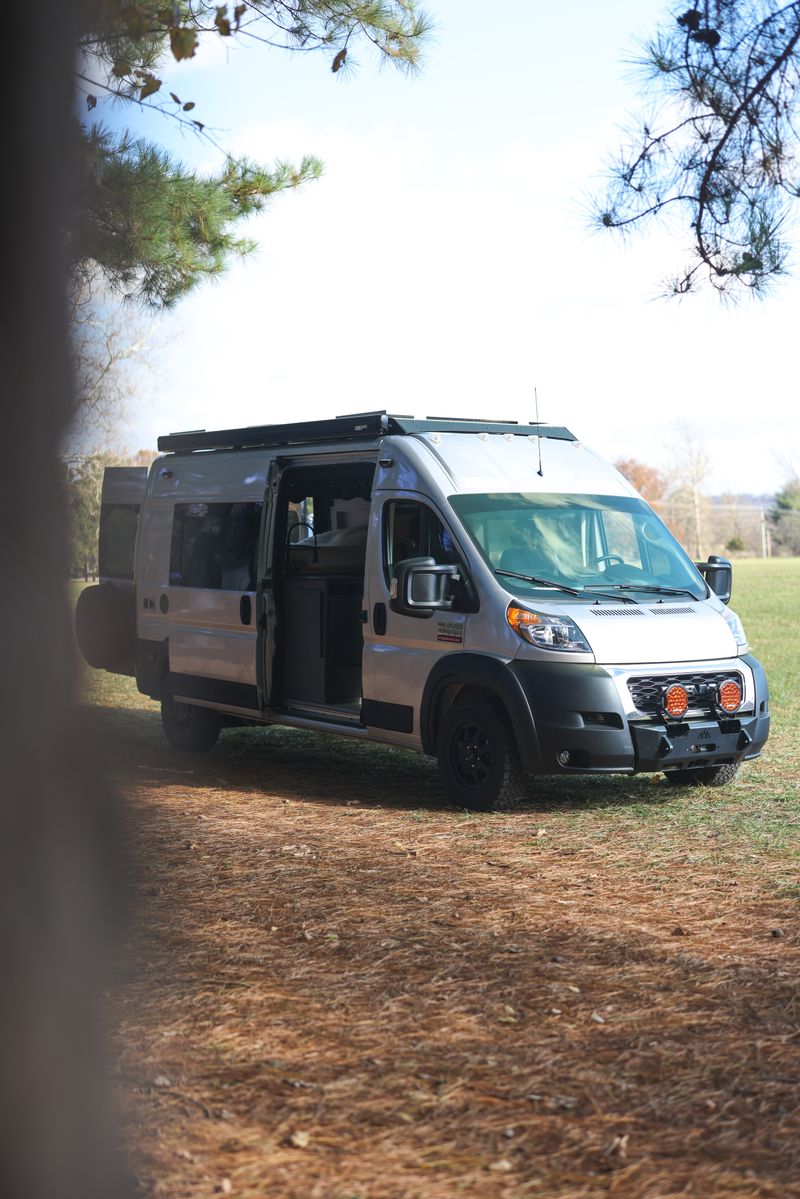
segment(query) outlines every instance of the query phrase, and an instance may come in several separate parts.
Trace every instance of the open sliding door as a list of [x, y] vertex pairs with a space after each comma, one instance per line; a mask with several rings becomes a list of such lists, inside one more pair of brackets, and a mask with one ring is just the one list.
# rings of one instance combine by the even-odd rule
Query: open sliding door
[[263, 713], [278, 708], [318, 719], [331, 718], [358, 722], [362, 698], [363, 620], [366, 548], [375, 454], [355, 453], [286, 456], [274, 460], [267, 476], [260, 553], [259, 591], [257, 596], [259, 693]]
[[256, 666], [259, 705], [262, 712], [275, 704], [275, 664], [278, 618], [276, 591], [275, 564], [281, 565], [281, 556], [275, 552], [275, 538], [280, 486], [286, 462], [276, 457], [271, 463], [267, 472], [258, 560], [258, 580], [256, 600], [257, 643]]

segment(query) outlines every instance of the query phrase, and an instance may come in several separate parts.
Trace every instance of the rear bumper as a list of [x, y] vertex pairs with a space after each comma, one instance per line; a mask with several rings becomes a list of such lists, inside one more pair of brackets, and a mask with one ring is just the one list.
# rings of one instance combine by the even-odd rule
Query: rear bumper
[[750, 656], [739, 660], [751, 669], [754, 689], [754, 711], [737, 719], [720, 721], [710, 712], [677, 726], [642, 717], [625, 698], [627, 692], [612, 671], [594, 665], [513, 661], [507, 668], [513, 672], [529, 704], [535, 732], [538, 759], [534, 762], [527, 746], [520, 746], [524, 766], [532, 773], [637, 773], [734, 763], [758, 757], [768, 737], [770, 724], [766, 678], [759, 662]]

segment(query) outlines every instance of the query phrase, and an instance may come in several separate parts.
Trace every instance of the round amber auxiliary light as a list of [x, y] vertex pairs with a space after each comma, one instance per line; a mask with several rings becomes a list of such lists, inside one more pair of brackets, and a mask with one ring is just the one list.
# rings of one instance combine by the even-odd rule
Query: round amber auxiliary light
[[742, 701], [742, 691], [740, 686], [735, 680], [727, 680], [718, 687], [717, 698], [718, 706], [727, 713], [735, 713], [740, 708]]
[[681, 684], [673, 684], [665, 690], [662, 700], [662, 707], [664, 712], [672, 717], [680, 719], [687, 711], [689, 704], [687, 691]]

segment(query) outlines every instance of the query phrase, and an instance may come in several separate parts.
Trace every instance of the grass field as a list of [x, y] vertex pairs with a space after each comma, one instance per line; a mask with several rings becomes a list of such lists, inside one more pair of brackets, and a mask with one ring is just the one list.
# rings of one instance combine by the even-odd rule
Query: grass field
[[[742, 853], [750, 855], [755, 869], [764, 866], [764, 856], [797, 864], [800, 847], [800, 627], [794, 612], [800, 597], [800, 558], [737, 561], [732, 605], [742, 618], [753, 651], [766, 667], [770, 687], [772, 722], [770, 740], [761, 759], [744, 767], [733, 787], [719, 791], [667, 789], [660, 775], [635, 778], [549, 777], [532, 781], [530, 802], [523, 813], [547, 812], [550, 820], [566, 831], [580, 827], [582, 833], [602, 839], [619, 831], [636, 839], [659, 859], [686, 851], [685, 843], [674, 836], [690, 837], [693, 829], [703, 832], [705, 838], [690, 850], [695, 857], [739, 860]], [[423, 821], [441, 802], [434, 762], [411, 753], [285, 729], [226, 731], [213, 758], [215, 767], [246, 761], [266, 739], [282, 765], [297, 761], [299, 783], [304, 769], [313, 777], [329, 756], [352, 763], [368, 784], [379, 788], [387, 773], [396, 779], [385, 799], [393, 805], [401, 804], [406, 820]], [[157, 704], [137, 692], [134, 680], [87, 669], [83, 673], [84, 695], [93, 706], [101, 709], [104, 725], [134, 744], [164, 750]], [[504, 817], [461, 814], [453, 819], [473, 821], [483, 829], [502, 822]]]
[[773, 726], [766, 752], [725, 790], [675, 789], [660, 777], [534, 779], [528, 802], [515, 814], [469, 815], [443, 805], [432, 761], [409, 753], [288, 730], [228, 730], [211, 756], [180, 755], [165, 745], [156, 706], [139, 695], [131, 681], [86, 670], [82, 682], [105, 745], [110, 774], [125, 799], [135, 898], [126, 976], [114, 989], [121, 1077], [131, 1113], [132, 1156], [142, 1195], [181, 1199], [227, 1194], [256, 1199], [451, 1199], [456, 1196], [662, 1199], [800, 1195], [800, 1016], [797, 1002], [800, 811], [797, 684], [800, 644], [794, 608], [800, 589], [800, 560], [736, 563], [733, 603], [769, 676]]

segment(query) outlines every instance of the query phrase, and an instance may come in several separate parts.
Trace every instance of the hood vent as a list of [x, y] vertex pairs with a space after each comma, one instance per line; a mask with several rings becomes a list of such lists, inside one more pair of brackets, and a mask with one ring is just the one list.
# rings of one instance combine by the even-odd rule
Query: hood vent
[[618, 607], [606, 607], [592, 606], [589, 610], [592, 615], [599, 616], [625, 617], [630, 616], [642, 616], [644, 611], [640, 608], [624, 605]]
[[[622, 617], [641, 616], [645, 614], [645, 608], [621, 605], [617, 607], [592, 606], [589, 610], [592, 615], [606, 617]], [[689, 606], [668, 606], [663, 604], [658, 606], [649, 608], [649, 612], [655, 615], [672, 615], [695, 614], [696, 608]]]

